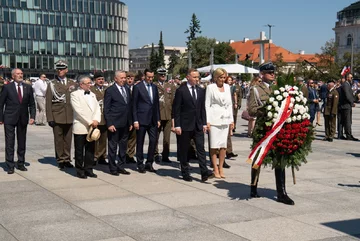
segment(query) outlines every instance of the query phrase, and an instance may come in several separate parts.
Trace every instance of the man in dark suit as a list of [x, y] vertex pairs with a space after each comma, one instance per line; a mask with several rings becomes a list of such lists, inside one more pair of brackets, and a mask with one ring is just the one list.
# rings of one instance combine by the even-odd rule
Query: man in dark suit
[[315, 118], [316, 113], [319, 107], [319, 98], [317, 94], [317, 92], [314, 86], [315, 86], [315, 84], [313, 80], [312, 79], [308, 80], [308, 88], [309, 96], [308, 96], [310, 115], [310, 121], [312, 124]]
[[[130, 91], [125, 85], [126, 83], [126, 73], [123, 71], [116, 71], [114, 79], [115, 83], [106, 89], [104, 99], [104, 115], [108, 129], [108, 157], [110, 173], [116, 176], [120, 174], [128, 175], [131, 173], [125, 170], [124, 166], [126, 159], [126, 154], [129, 131], [132, 129], [132, 119]], [[115, 164], [117, 149], [119, 145], [119, 162]]]
[[190, 176], [189, 169], [190, 169], [187, 155], [190, 144], [190, 139], [194, 138], [202, 179], [205, 182], [208, 178], [213, 177], [213, 173], [209, 171], [206, 165], [206, 156], [204, 146], [204, 135], [207, 131], [207, 126], [205, 106], [205, 90], [197, 86], [196, 85], [200, 77], [199, 72], [195, 69], [189, 69], [187, 76], [188, 80], [186, 84], [180, 86], [176, 91], [174, 102], [173, 104], [174, 116], [175, 131], [179, 140], [178, 158], [180, 162], [182, 175], [185, 181], [192, 181], [192, 177]]
[[358, 139], [353, 137], [352, 134], [351, 126], [352, 122], [352, 107], [356, 106], [355, 105], [354, 102], [354, 98], [351, 86], [353, 77], [350, 73], [346, 75], [346, 80], [342, 85], [340, 97], [339, 102], [339, 106], [341, 117], [342, 125], [344, 126], [344, 130], [346, 137], [340, 136], [340, 139], [352, 140], [353, 141], [358, 141]]
[[[159, 97], [157, 87], [152, 83], [154, 76], [154, 72], [147, 69], [144, 72], [145, 80], [139, 83], [134, 86], [132, 95], [133, 99], [133, 115], [134, 127], [137, 131], [136, 132], [136, 155], [138, 170], [141, 173], [145, 173], [147, 170], [151, 172], [157, 172], [153, 167], [154, 157], [158, 133], [158, 127], [160, 127]], [[147, 160], [145, 166], [143, 163], [144, 159], [143, 152], [144, 141], [146, 132], [149, 136], [149, 144], [148, 149]]]
[[[13, 82], [3, 86], [0, 98], [0, 124], [4, 124], [5, 136], [5, 150], [6, 162], [8, 169], [8, 174], [13, 174], [15, 165], [14, 158], [15, 130], [16, 128], [17, 142], [17, 151], [18, 157], [17, 168], [21, 171], [27, 171], [25, 164], [26, 139], [27, 127], [28, 123], [33, 125], [36, 113], [34, 97], [32, 87], [30, 85], [23, 83], [23, 73], [21, 69], [12, 69], [12, 76]], [[30, 114], [30, 121], [29, 118], [29, 112]]]

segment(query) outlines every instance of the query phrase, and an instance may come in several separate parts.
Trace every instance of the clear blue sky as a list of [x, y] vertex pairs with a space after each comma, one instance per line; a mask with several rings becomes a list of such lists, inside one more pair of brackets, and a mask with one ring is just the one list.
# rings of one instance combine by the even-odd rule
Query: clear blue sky
[[238, 41], [246, 37], [253, 39], [258, 38], [261, 31], [265, 31], [267, 36], [269, 27], [263, 26], [267, 24], [276, 25], [272, 29], [272, 38], [274, 43], [294, 52], [303, 50], [307, 53], [319, 53], [325, 42], [335, 37], [332, 29], [335, 25], [337, 12], [357, 1], [355, 0], [277, 0], [273, 1], [265, 0], [250, 1], [238, 0], [224, 0], [220, 1], [214, 0], [122, 0], [129, 7], [129, 48], [137, 48], [150, 43], [158, 44], [159, 38], [159, 32], [163, 31], [164, 44], [170, 46], [185, 46], [186, 36], [184, 32], [189, 26], [192, 13], [196, 14], [201, 23], [202, 36], [214, 38], [220, 41], [227, 41], [231, 39]]

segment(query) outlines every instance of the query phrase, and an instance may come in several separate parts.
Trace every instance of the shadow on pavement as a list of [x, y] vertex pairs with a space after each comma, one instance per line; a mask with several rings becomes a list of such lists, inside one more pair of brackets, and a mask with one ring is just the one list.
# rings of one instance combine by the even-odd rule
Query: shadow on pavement
[[[352, 184], [343, 184], [339, 183], [338, 186], [347, 187], [354, 187], [357, 188], [355, 187], [360, 188], [360, 185]], [[360, 231], [360, 228], [359, 229]]]
[[[57, 167], [58, 167], [58, 165], [55, 157], [44, 157], [39, 159], [38, 158], [38, 162], [45, 165], [51, 165]], [[75, 177], [76, 175], [76, 171], [75, 167], [73, 168], [65, 168], [62, 170], [58, 170], [61, 171]], [[72, 163], [73, 165], [75, 164], [73, 163]]]
[[360, 153], [351, 153], [347, 152], [349, 153], [345, 153], [351, 155], [355, 157], [360, 157]]
[[350, 220], [336, 221], [332, 222], [322, 223], [321, 224], [325, 226], [336, 230], [352, 236], [358, 238], [360, 238], [360, 219], [352, 219]]

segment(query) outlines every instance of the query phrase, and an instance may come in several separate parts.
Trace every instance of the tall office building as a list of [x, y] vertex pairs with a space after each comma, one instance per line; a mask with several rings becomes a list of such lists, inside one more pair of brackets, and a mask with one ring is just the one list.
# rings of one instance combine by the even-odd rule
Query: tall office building
[[12, 68], [22, 68], [26, 76], [35, 75], [41, 72], [52, 74], [54, 67], [54, 63], [60, 59], [66, 59], [69, 64], [69, 73], [76, 74], [93, 72], [95, 70], [112, 70], [117, 69], [128, 70], [128, 8], [123, 2], [115, 0], [0, 0], [0, 74], [8, 74]]

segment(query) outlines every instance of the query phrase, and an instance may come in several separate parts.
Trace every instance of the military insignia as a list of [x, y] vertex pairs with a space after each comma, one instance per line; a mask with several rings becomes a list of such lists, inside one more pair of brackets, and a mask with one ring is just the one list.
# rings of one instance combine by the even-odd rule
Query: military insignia
[[166, 92], [170, 94], [171, 92], [171, 88], [169, 86], [167, 89], [166, 87]]
[[75, 86], [73, 85], [72, 84], [69, 88], [70, 93], [71, 92], [75, 90]]

